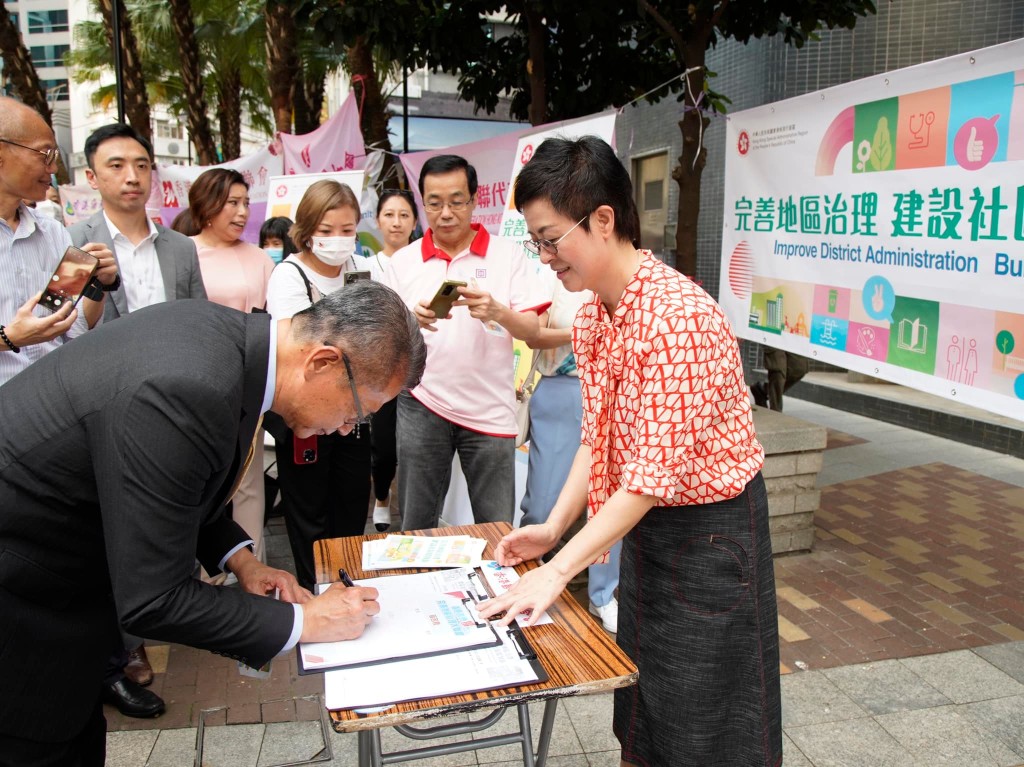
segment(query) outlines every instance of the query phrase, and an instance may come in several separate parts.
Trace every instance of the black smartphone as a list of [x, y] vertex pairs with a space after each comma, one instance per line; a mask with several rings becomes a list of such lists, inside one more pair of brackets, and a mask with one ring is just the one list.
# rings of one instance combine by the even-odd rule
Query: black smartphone
[[293, 459], [295, 464], [303, 465], [315, 463], [318, 457], [317, 452], [317, 434], [306, 438], [299, 438], [293, 435]]
[[452, 280], [445, 280], [440, 287], [432, 299], [428, 308], [432, 310], [437, 318], [446, 318], [450, 313], [453, 302], [459, 299], [460, 295], [457, 288], [467, 286], [466, 281]]
[[99, 260], [93, 255], [73, 246], [69, 246], [49, 281], [39, 302], [43, 306], [54, 312], [64, 308], [69, 304], [74, 307], [81, 298], [82, 293], [98, 268]]
[[371, 272], [367, 270], [359, 270], [357, 271], [352, 271], [344, 273], [344, 285], [349, 285], [358, 281], [371, 279]]

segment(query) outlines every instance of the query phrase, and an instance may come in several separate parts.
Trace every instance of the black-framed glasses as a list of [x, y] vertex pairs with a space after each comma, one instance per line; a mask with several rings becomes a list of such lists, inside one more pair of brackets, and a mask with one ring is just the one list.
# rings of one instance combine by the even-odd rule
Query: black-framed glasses
[[548, 239], [532, 240], [524, 240], [523, 245], [526, 250], [534, 255], [540, 255], [542, 249], [553, 256], [557, 256], [557, 247], [559, 243], [588, 218], [590, 214], [582, 218], [560, 237], [553, 241]]
[[425, 209], [431, 212], [441, 212], [446, 205], [451, 211], [456, 212], [461, 211], [472, 204], [472, 197], [467, 200], [441, 201], [433, 200], [424, 203]]
[[43, 158], [46, 166], [55, 164], [59, 155], [59, 148], [54, 147], [44, 150], [37, 149], [6, 139], [0, 138], [0, 142], [10, 144], [40, 154]]
[[364, 414], [357, 391], [351, 366], [350, 361], [346, 353], [342, 352], [342, 358], [350, 384], [353, 400], [357, 413], [357, 420], [346, 420], [344, 424], [356, 426], [370, 423], [370, 415]]

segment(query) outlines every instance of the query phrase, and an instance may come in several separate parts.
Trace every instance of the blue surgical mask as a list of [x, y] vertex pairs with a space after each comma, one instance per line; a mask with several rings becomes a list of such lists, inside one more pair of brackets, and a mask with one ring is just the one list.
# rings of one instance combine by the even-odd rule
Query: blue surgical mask
[[284, 256], [283, 247], [268, 247], [264, 249], [267, 254], [273, 261], [276, 264], [282, 261]]

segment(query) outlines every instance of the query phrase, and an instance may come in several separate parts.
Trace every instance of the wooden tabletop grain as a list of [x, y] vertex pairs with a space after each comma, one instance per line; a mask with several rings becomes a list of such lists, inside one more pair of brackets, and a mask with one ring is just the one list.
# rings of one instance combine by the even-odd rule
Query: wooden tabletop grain
[[[603, 693], [636, 683], [638, 676], [636, 667], [590, 614], [567, 591], [547, 610], [554, 623], [526, 628], [526, 635], [549, 677], [545, 682], [494, 690], [399, 703], [379, 714], [361, 715], [348, 710], [330, 712], [334, 728], [340, 732], [366, 730], [473, 711], [497, 705], [510, 705], [576, 695]], [[410, 569], [375, 571], [362, 571], [362, 542], [384, 537], [384, 534], [320, 540], [314, 546], [318, 583], [338, 581], [338, 570], [343, 567], [353, 579], [418, 572]], [[484, 558], [492, 558], [495, 545], [512, 529], [508, 523], [480, 524], [419, 531], [404, 534], [431, 536], [448, 535], [469, 535], [487, 540]], [[515, 568], [521, 574], [538, 566], [535, 561]]]

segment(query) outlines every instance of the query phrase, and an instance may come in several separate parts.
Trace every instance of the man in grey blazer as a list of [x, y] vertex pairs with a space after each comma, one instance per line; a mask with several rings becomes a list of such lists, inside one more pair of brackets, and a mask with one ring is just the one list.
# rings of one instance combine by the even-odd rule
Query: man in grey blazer
[[[348, 431], [421, 377], [427, 352], [417, 322], [394, 291], [366, 280], [335, 292], [289, 320], [273, 322], [268, 314], [245, 314], [205, 301], [181, 301], [149, 307], [93, 331], [51, 353], [0, 387], [0, 681], [0, 765], [100, 765], [104, 762], [105, 724], [99, 699], [105, 664], [121, 624], [129, 631], [220, 652], [257, 667], [299, 641], [336, 641], [358, 637], [379, 610], [376, 590], [335, 584], [315, 597], [300, 587], [293, 575], [262, 564], [246, 546], [252, 541], [223, 511], [245, 467], [263, 413], [271, 408], [300, 437]], [[240, 589], [211, 585], [191, 577], [197, 557], [209, 573], [234, 572]], [[268, 598], [277, 588], [283, 601]]]
[[85, 143], [86, 177], [90, 185], [100, 193], [104, 208], [86, 221], [68, 228], [75, 246], [89, 241], [104, 243], [114, 251], [121, 273], [121, 285], [117, 290], [111, 291], [105, 307], [104, 320], [108, 321], [149, 305], [182, 298], [206, 298], [195, 246], [189, 238], [155, 223], [148, 217], [145, 205], [150, 196], [154, 158], [151, 143], [129, 125], [116, 123], [99, 128], [90, 135]]
[[[74, 225], [68, 230], [74, 244], [80, 246], [86, 242], [100, 242], [111, 248], [120, 267], [121, 284], [107, 296], [103, 318], [107, 322], [147, 306], [177, 299], [206, 298], [195, 246], [189, 238], [154, 223], [147, 214], [146, 205], [151, 191], [154, 157], [151, 143], [128, 124], [116, 123], [97, 128], [85, 141], [86, 179], [100, 193], [103, 209], [88, 220]], [[153, 675], [142, 638], [124, 634], [124, 644], [111, 656], [104, 688], [104, 700], [127, 716], [144, 717], [159, 715], [165, 708], [164, 701], [154, 693], [142, 688], [152, 683]]]

